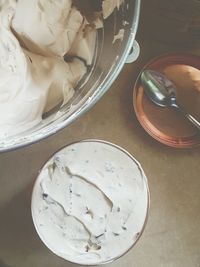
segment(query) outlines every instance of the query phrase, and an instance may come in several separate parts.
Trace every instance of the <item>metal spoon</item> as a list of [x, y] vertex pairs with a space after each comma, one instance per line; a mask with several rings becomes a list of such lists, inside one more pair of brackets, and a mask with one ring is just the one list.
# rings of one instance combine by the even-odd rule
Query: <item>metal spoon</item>
[[166, 106], [172, 107], [179, 111], [195, 126], [200, 130], [200, 122], [196, 120], [193, 116], [189, 114], [181, 107], [177, 104], [176, 99], [176, 86], [163, 74], [159, 72], [152, 70], [146, 70], [142, 72], [141, 77], [141, 81], [144, 88], [144, 90], [147, 96], [156, 104], [163, 107], [168, 107]]

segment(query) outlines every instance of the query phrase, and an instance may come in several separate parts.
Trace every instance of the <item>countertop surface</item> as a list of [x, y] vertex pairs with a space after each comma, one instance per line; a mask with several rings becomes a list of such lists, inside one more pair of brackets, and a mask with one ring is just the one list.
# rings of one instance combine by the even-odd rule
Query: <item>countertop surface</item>
[[34, 181], [40, 168], [53, 152], [74, 141], [91, 138], [107, 140], [121, 146], [129, 151], [141, 164], [148, 178], [151, 195], [151, 206], [147, 225], [141, 238], [135, 247], [126, 255], [114, 263], [108, 265], [112, 267], [200, 267], [200, 148], [181, 150], [170, 148], [155, 141], [144, 131], [138, 122], [133, 110], [132, 97], [134, 83], [139, 72], [144, 65], [149, 60], [156, 56], [164, 53], [185, 50], [178, 45], [175, 46], [158, 42], [149, 34], [148, 25], [148, 20], [143, 9], [137, 38], [141, 46], [141, 54], [136, 63], [125, 65], [121, 73], [110, 89], [92, 109], [67, 128], [47, 139], [28, 147], [12, 152], [0, 154], [0, 267], [70, 267], [74, 266], [51, 253], [40, 240], [33, 225], [30, 208], [31, 194]]

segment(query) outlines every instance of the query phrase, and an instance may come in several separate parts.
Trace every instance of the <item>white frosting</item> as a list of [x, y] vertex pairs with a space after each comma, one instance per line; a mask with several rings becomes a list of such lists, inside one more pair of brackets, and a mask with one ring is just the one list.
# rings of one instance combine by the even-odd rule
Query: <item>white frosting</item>
[[[86, 65], [91, 65], [95, 49], [96, 37], [96, 29], [90, 27], [87, 21], [73, 5], [71, 0], [61, 0], [57, 1], [47, 0], [0, 0], [0, 138], [10, 136], [27, 130], [39, 123], [42, 119], [43, 113], [48, 111], [58, 104], [65, 103], [73, 96], [75, 87], [87, 71]], [[77, 57], [67, 64], [62, 57], [67, 54], [68, 56]]]
[[83, 22], [83, 18], [79, 11], [74, 8], [71, 8], [72, 4], [70, 0], [51, 1], [47, 0], [19, 0], [16, 10], [15, 16], [12, 23], [13, 28], [25, 45], [29, 50], [35, 53], [40, 53], [43, 55], [51, 55], [64, 56], [69, 50], [73, 41]]
[[39, 175], [34, 188], [32, 198], [32, 213], [34, 222], [37, 230], [41, 238], [48, 247], [56, 254], [70, 261], [81, 264], [96, 264], [109, 261], [124, 254], [135, 242], [142, 232], [147, 213], [148, 205], [148, 192], [146, 178], [138, 163], [125, 153], [113, 146], [104, 143], [87, 141], [68, 146], [59, 152], [50, 159], [43, 168]]
[[[64, 34], [58, 37], [60, 31], [56, 32], [56, 29], [60, 29], [59, 25], [56, 25], [56, 19], [59, 19], [59, 10], [62, 1], [56, 2], [55, 9], [51, 6], [50, 1], [46, 1], [47, 7], [45, 14], [39, 16], [44, 20], [37, 20], [39, 15], [36, 12], [35, 6], [36, 1], [28, 1], [19, 0], [16, 5], [15, 1], [6, 2], [1, 2], [0, 21], [0, 34], [1, 38], [0, 47], [0, 125], [0, 138], [16, 134], [26, 130], [38, 124], [42, 119], [42, 114], [61, 102], [67, 102], [73, 95], [75, 86], [87, 71], [86, 67], [82, 61], [75, 59], [71, 62], [67, 63], [60, 57], [49, 56], [52, 52], [58, 56], [64, 54], [70, 47], [79, 29], [83, 19], [79, 12], [74, 9], [69, 10], [69, 25], [72, 25], [72, 12], [73, 14], [74, 28], [69, 26], [68, 31], [68, 35], [64, 36]], [[52, 31], [55, 30], [55, 36], [51, 35], [50, 23], [49, 20], [45, 22], [45, 15], [55, 19], [51, 22], [54, 26]], [[17, 36], [20, 36], [20, 40], [25, 44], [26, 49], [21, 46], [11, 29], [11, 23], [16, 33], [19, 29]], [[51, 9], [57, 12], [54, 16], [50, 16]], [[65, 4], [69, 6], [68, 0]], [[29, 41], [28, 36], [32, 37]]]
[[105, 19], [110, 16], [116, 7], [119, 9], [120, 5], [122, 4], [124, 0], [103, 0], [102, 7], [103, 11], [103, 15], [104, 19]]
[[[1, 19], [0, 36], [1, 40], [0, 45], [0, 74], [1, 78], [0, 87], [0, 137], [16, 134], [32, 127], [41, 121], [43, 112], [51, 108], [64, 99], [66, 102], [73, 94], [75, 85], [86, 71], [86, 68], [82, 62], [78, 60], [75, 60], [68, 64], [61, 59], [53, 57], [46, 57], [31, 53], [22, 48], [17, 40], [10, 30], [10, 24], [14, 12], [12, 8], [2, 10], [0, 18]], [[72, 71], [75, 67], [79, 72]]]

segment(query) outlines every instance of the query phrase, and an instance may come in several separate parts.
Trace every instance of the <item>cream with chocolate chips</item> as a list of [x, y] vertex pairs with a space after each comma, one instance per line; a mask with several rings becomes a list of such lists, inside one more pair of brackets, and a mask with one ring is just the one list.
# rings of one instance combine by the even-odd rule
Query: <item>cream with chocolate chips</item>
[[41, 171], [34, 187], [32, 201], [32, 213], [34, 222], [37, 230], [41, 238], [48, 247], [56, 254], [72, 262], [83, 264], [96, 264], [109, 261], [123, 255], [135, 243], [142, 231], [146, 217], [148, 208], [148, 191], [146, 178], [139, 164], [128, 154], [122, 150], [110, 144], [96, 141], [86, 141], [70, 145], [54, 155], [45, 165]]

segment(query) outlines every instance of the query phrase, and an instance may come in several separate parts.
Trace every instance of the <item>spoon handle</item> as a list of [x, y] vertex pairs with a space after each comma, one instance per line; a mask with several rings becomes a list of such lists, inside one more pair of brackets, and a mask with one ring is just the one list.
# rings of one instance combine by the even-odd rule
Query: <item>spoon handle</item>
[[184, 110], [185, 109], [181, 107], [176, 103], [172, 105], [174, 106], [173, 107], [180, 111], [196, 128], [200, 131], [200, 122], [196, 119], [190, 114], [189, 114]]
[[192, 115], [188, 114], [184, 115], [189, 119], [192, 124], [196, 126], [199, 130], [200, 132], [200, 122], [195, 119]]

